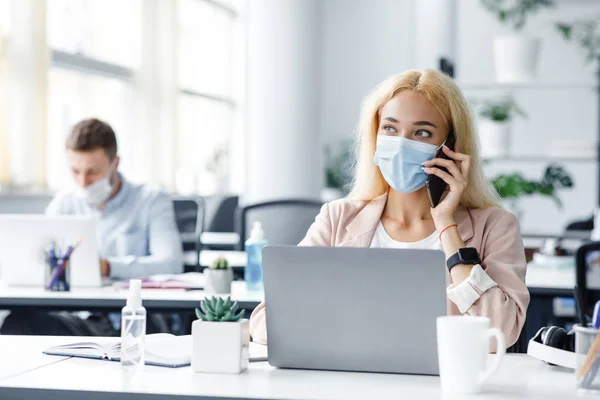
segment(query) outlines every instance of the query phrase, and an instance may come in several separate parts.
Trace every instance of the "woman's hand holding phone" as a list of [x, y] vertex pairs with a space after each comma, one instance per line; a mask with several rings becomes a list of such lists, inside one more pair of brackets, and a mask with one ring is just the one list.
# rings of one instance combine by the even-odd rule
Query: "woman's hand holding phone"
[[[448, 187], [447, 195], [436, 207], [431, 209], [431, 213], [437, 230], [440, 230], [454, 223], [454, 215], [460, 201], [463, 192], [467, 185], [471, 161], [471, 156], [454, 151], [443, 145], [443, 151], [450, 159], [435, 158], [423, 164], [423, 171], [430, 175], [436, 175], [447, 183]], [[436, 167], [444, 167], [449, 172], [446, 172]]]

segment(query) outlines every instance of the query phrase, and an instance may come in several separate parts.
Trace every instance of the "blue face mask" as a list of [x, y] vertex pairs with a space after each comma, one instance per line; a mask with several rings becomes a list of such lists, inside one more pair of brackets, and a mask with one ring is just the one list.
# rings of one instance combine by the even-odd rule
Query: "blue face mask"
[[399, 192], [406, 193], [410, 193], [416, 191], [424, 186], [428, 176], [422, 169], [422, 164], [434, 158], [439, 148], [436, 146], [396, 136], [388, 136], [378, 135], [376, 150], [374, 157], [374, 162], [380, 169], [384, 178], [393, 189]]

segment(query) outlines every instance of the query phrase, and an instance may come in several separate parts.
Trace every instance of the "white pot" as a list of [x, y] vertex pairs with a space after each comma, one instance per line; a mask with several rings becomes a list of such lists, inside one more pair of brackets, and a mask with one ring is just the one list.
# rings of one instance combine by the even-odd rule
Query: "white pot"
[[481, 149], [480, 153], [482, 158], [495, 158], [508, 157], [510, 154], [510, 123], [502, 122], [504, 123], [488, 120], [481, 120], [479, 123], [479, 138], [480, 136]]
[[521, 35], [509, 35], [497, 36], [494, 40], [494, 55], [496, 79], [498, 83], [514, 83], [527, 82], [535, 80], [538, 61], [538, 57], [540, 48], [540, 40], [536, 38], [528, 38]]
[[323, 188], [321, 191], [321, 201], [326, 202], [330, 202], [344, 197], [344, 193], [341, 189], [333, 188]]
[[205, 268], [203, 273], [205, 280], [204, 289], [206, 293], [213, 293], [224, 294], [231, 293], [231, 286], [233, 279], [233, 271], [231, 268], [223, 269], [217, 269]]
[[192, 323], [192, 352], [191, 367], [194, 372], [223, 373], [239, 373], [243, 371], [247, 368], [249, 360], [249, 327], [247, 318], [236, 322], [212, 322], [197, 320]]

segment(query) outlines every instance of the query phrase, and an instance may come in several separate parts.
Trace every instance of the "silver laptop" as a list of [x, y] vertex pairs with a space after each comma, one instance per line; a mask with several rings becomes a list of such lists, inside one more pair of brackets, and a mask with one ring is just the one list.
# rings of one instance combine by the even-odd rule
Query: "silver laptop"
[[16, 214], [14, 215], [0, 215], [0, 280], [5, 284], [12, 286], [35, 286], [40, 287], [44, 286], [45, 266], [45, 251], [54, 240], [68, 244], [74, 243], [81, 239], [81, 243], [73, 253], [71, 259], [70, 267], [71, 287], [99, 287], [104, 283], [101, 279], [99, 263], [99, 257], [97, 237], [97, 221], [94, 217], [72, 216], [53, 216]]
[[444, 253], [437, 250], [406, 250], [390, 249], [299, 247], [265, 247], [263, 257], [269, 363], [275, 367], [292, 368], [438, 375], [436, 332], [436, 317], [446, 315], [446, 274]]

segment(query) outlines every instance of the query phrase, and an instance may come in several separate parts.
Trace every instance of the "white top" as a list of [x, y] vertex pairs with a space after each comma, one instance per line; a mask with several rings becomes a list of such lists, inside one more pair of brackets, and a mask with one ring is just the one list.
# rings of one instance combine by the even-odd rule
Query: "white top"
[[372, 248], [386, 248], [409, 249], [431, 249], [442, 250], [441, 242], [439, 240], [439, 235], [436, 230], [429, 236], [427, 238], [414, 242], [400, 242], [393, 239], [386, 231], [381, 221], [380, 221], [373, 236], [370, 246]]
[[[497, 285], [483, 269], [480, 265], [475, 265], [472, 269], [469, 277], [461, 283], [457, 285], [451, 284], [447, 287], [447, 296], [458, 308], [461, 313], [466, 313], [469, 309], [481, 296], [484, 292]], [[437, 231], [435, 231], [428, 237], [416, 242], [402, 242], [396, 241], [389, 235], [380, 221], [376, 229], [370, 245], [371, 248], [417, 249], [421, 249], [442, 250], [442, 245]]]
[[[160, 395], [161, 400], [177, 395], [201, 398], [268, 399], [395, 399], [402, 398], [439, 400], [442, 396], [439, 377], [390, 374], [276, 369], [263, 362], [249, 364], [248, 371], [238, 374], [213, 374], [193, 373], [190, 367], [173, 369], [147, 366], [134, 380], [123, 373], [120, 364], [115, 362], [74, 358], [61, 361], [60, 357], [42, 356], [49, 361], [59, 361], [41, 368], [25, 370], [19, 375], [0, 380], [0, 397], [20, 398], [19, 393], [10, 389], [40, 388], [39, 398], [49, 398], [59, 393], [51, 391], [61, 390], [100, 391], [104, 399], [128, 398], [127, 393], [139, 393], [152, 400], [152, 395]], [[478, 399], [529, 399], [562, 400], [575, 397], [576, 392], [573, 372], [549, 366], [526, 355], [508, 354], [497, 372], [483, 387], [483, 392], [472, 397]], [[10, 336], [0, 336], [0, 349], [17, 348], [40, 352], [51, 345], [57, 344], [56, 337], [29, 336], [18, 340]], [[19, 356], [18, 352], [9, 353], [12, 357], [3, 357], [3, 364], [12, 364]], [[63, 342], [78, 339], [62, 337]]]

